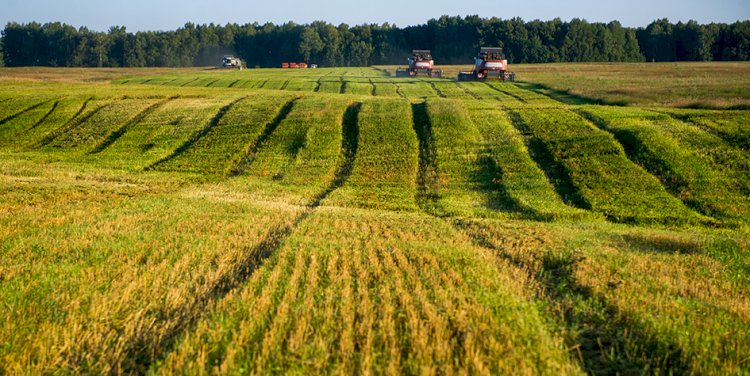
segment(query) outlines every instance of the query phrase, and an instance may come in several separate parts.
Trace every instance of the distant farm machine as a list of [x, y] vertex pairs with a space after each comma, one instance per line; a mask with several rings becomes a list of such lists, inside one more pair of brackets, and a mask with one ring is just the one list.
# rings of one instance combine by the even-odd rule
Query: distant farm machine
[[431, 50], [412, 50], [412, 56], [408, 60], [409, 65], [408, 68], [403, 68], [399, 67], [396, 71], [396, 77], [410, 77], [417, 76], [420, 74], [424, 74], [430, 77], [442, 77], [442, 70], [434, 68], [434, 61], [431, 55]]
[[508, 64], [502, 48], [494, 47], [481, 47], [479, 54], [475, 57], [472, 71], [460, 72], [457, 77], [458, 81], [483, 81], [489, 78], [495, 78], [504, 81], [515, 81], [515, 73], [508, 70]]
[[219, 68], [230, 69], [242, 69], [242, 63], [240, 59], [235, 57], [231, 55], [225, 55], [222, 60], [222, 64]]

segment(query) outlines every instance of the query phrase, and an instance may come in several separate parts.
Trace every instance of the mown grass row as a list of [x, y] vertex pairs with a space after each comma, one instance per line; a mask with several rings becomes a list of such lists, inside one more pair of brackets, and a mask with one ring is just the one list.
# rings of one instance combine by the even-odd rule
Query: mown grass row
[[482, 102], [469, 102], [466, 106], [469, 117], [481, 135], [486, 157], [479, 162], [482, 167], [480, 174], [484, 174], [483, 183], [493, 188], [496, 196], [494, 205], [505, 210], [509, 210], [532, 218], [549, 220], [554, 219], [592, 217], [596, 216], [570, 205], [566, 205], [557, 193], [542, 169], [533, 159], [526, 140], [513, 125], [507, 112]]
[[273, 197], [286, 196], [285, 200], [305, 205], [317, 193], [326, 190], [334, 179], [342, 143], [344, 115], [351, 101], [334, 96], [326, 99], [307, 97], [295, 101], [287, 114], [257, 150], [248, 158], [246, 166], [233, 184], [249, 189], [268, 194], [269, 199]]
[[414, 195], [416, 187], [415, 181], [418, 165], [418, 142], [412, 127], [411, 106], [403, 100], [391, 99], [371, 99], [363, 102], [358, 115], [359, 135], [358, 142], [359, 146], [351, 177], [343, 187], [335, 192], [323, 204], [342, 206], [357, 206], [371, 208], [397, 210], [416, 210]]
[[678, 119], [694, 124], [704, 130], [721, 138], [731, 145], [746, 151], [750, 149], [750, 128], [746, 126], [750, 121], [750, 114], [746, 111], [731, 111], [697, 110], [668, 109], [663, 111]]
[[613, 133], [618, 140], [623, 145], [630, 158], [643, 166], [662, 181], [665, 187], [689, 206], [704, 214], [728, 221], [746, 221], [750, 216], [750, 160], [744, 152], [729, 145], [721, 139], [693, 126], [677, 121], [666, 115], [637, 109], [604, 107], [587, 107], [582, 109], [582, 113], [604, 129]]
[[[512, 103], [523, 103], [542, 106], [560, 104], [548, 97], [518, 86], [495, 81], [459, 83], [448, 79], [430, 79], [426, 78], [408, 79], [385, 78], [380, 76], [320, 75], [315, 74], [301, 75], [260, 75], [242, 76], [242, 73], [205, 74], [187, 77], [137, 78], [115, 81], [122, 84], [155, 85], [190, 87], [221, 87], [237, 89], [260, 89], [333, 93], [369, 96], [404, 97], [415, 100], [436, 97], [443, 97], [457, 99], [479, 98]], [[222, 78], [228, 74], [232, 78]], [[340, 74], [347, 71], [335, 71]]]
[[700, 221], [701, 217], [689, 209], [667, 191], [659, 180], [629, 160], [622, 147], [612, 135], [599, 129], [582, 117], [566, 109], [522, 109], [512, 113], [516, 127], [530, 137], [529, 146], [537, 162], [542, 166], [564, 200], [572, 205], [601, 212], [611, 220], [619, 222], [643, 222], [682, 223]]
[[292, 98], [288, 95], [274, 95], [269, 93], [262, 95], [253, 95], [241, 98], [235, 102], [220, 116], [215, 117], [200, 134], [196, 134], [197, 138], [191, 139], [177, 149], [166, 159], [156, 163], [152, 168], [156, 170], [193, 172], [216, 175], [226, 176], [247, 157], [253, 144], [282, 111]]
[[646, 229], [610, 225], [583, 225], [537, 224], [469, 219], [460, 221], [460, 226], [478, 242], [497, 252], [497, 256], [526, 271], [546, 311], [563, 328], [561, 333], [573, 359], [589, 374], [652, 373], [741, 374], [747, 371], [748, 342], [747, 329], [749, 311], [747, 281], [750, 264], [740, 256], [748, 246], [746, 238], [720, 233]]
[[333, 209], [319, 212], [297, 229], [275, 256], [258, 271], [244, 288], [221, 302], [198, 323], [193, 331], [184, 334], [173, 352], [151, 370], [158, 372], [221, 372], [242, 369], [252, 372], [287, 371], [305, 373], [450, 373], [459, 372], [482, 373], [568, 373], [574, 369], [549, 333], [534, 307], [520, 295], [521, 283], [512, 273], [497, 273], [492, 259], [480, 251], [466, 252], [473, 247], [470, 241], [456, 232], [448, 224], [416, 214], [397, 214], [381, 212]]

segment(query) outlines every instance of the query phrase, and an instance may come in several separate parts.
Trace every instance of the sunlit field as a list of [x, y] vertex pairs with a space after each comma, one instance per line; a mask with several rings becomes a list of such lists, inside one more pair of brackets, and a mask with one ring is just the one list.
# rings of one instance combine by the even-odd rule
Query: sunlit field
[[454, 82], [459, 67], [446, 67], [444, 79], [390, 77], [394, 67], [354, 68], [213, 70], [209, 69], [0, 69], [0, 332], [0, 374], [114, 373], [487, 374], [741, 374], [750, 372], [750, 122], [749, 64], [562, 64], [517, 66], [518, 82]]

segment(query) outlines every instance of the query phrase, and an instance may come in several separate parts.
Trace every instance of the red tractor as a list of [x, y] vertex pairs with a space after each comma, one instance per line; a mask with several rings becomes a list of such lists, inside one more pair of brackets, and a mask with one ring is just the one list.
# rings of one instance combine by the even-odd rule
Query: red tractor
[[413, 50], [412, 55], [408, 60], [409, 66], [408, 68], [398, 68], [396, 71], [396, 77], [411, 77], [418, 76], [420, 73], [425, 74], [429, 77], [442, 77], [442, 70], [438, 69], [434, 69], [434, 62], [430, 50]]
[[459, 72], [457, 79], [460, 81], [483, 81], [490, 77], [500, 79], [503, 81], [515, 81], [515, 73], [508, 71], [508, 64], [502, 48], [492, 47], [481, 47], [479, 53], [475, 59], [472, 72]]

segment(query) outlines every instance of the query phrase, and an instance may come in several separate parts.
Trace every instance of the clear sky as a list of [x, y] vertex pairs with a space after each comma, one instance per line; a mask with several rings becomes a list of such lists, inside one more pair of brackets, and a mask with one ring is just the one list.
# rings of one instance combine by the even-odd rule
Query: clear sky
[[618, 19], [625, 26], [644, 26], [658, 18], [668, 18], [674, 22], [695, 19], [701, 23], [720, 22], [728, 23], [750, 19], [750, 0], [506, 0], [484, 1], [456, 0], [401, 0], [223, 0], [126, 0], [0, 0], [0, 26], [4, 27], [7, 22], [41, 22], [59, 21], [76, 26], [86, 26], [93, 30], [106, 31], [112, 25], [126, 26], [129, 31], [152, 30], [174, 30], [187, 22], [224, 24], [228, 22], [245, 23], [286, 22], [307, 23], [317, 20], [327, 21], [334, 24], [347, 23], [351, 25], [388, 22], [400, 26], [420, 24], [443, 15], [474, 15], [505, 18], [520, 17], [527, 21], [536, 19], [549, 20], [558, 17], [566, 21], [576, 17], [593, 22], [607, 22]]

